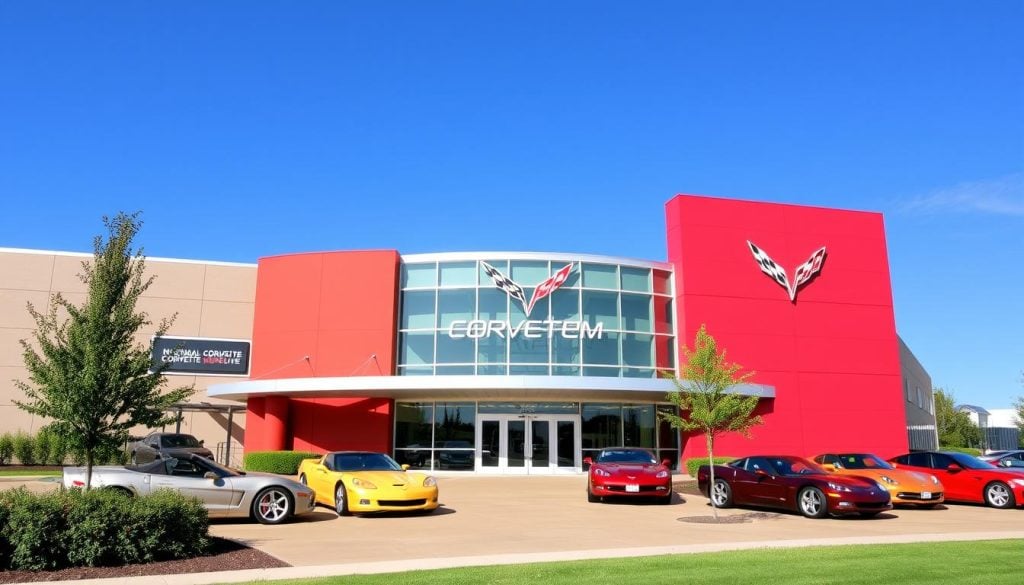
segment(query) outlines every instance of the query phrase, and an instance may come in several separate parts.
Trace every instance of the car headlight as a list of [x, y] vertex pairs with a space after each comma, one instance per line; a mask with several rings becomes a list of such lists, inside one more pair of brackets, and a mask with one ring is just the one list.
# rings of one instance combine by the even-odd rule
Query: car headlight
[[371, 482], [365, 479], [353, 478], [352, 481], [353, 486], [363, 489], [377, 489], [377, 486]]
[[1013, 485], [1024, 487], [1024, 478], [1018, 478], [1014, 479], [1011, 479], [1009, 483]]
[[432, 476], [427, 476], [424, 480], [422, 485], [425, 487], [432, 487], [437, 485], [436, 479]]
[[933, 483], [933, 484], [938, 485], [940, 485], [940, 482], [936, 476], [932, 475], [930, 476]]
[[829, 481], [831, 482], [827, 482], [828, 487], [834, 491], [841, 492], [851, 492], [852, 490], [848, 487], [841, 484], [836, 483]]
[[890, 484], [891, 485], [898, 485], [898, 481], [895, 480], [885, 475], [880, 475], [881, 479], [886, 483]]
[[600, 468], [594, 468], [593, 472], [595, 476], [604, 477], [611, 477], [611, 473], [607, 471]]
[[670, 473], [666, 470], [661, 470], [663, 471], [659, 471], [656, 475], [656, 478], [661, 479], [669, 477]]

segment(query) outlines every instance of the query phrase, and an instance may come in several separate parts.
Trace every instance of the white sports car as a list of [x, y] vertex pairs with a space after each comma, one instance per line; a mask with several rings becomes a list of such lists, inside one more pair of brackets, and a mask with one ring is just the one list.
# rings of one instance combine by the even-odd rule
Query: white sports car
[[[169, 489], [201, 499], [211, 517], [253, 517], [262, 524], [278, 524], [293, 516], [311, 512], [314, 507], [314, 493], [310, 488], [292, 480], [275, 475], [238, 472], [197, 455], [191, 455], [187, 458], [158, 460], [139, 466], [98, 466], [93, 468], [91, 487], [118, 490], [130, 495], [145, 495], [159, 489]], [[86, 485], [85, 467], [65, 467], [63, 471], [63, 485], [68, 488], [80, 488]]]

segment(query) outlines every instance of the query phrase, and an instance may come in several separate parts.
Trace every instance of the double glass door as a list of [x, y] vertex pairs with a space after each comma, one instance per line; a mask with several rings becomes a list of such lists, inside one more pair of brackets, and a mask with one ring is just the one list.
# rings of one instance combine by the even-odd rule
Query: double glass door
[[476, 469], [486, 472], [517, 474], [545, 474], [576, 473], [581, 469], [580, 452], [580, 430], [579, 417], [574, 415], [542, 414], [479, 414], [477, 420], [478, 426], [476, 450], [477, 456]]

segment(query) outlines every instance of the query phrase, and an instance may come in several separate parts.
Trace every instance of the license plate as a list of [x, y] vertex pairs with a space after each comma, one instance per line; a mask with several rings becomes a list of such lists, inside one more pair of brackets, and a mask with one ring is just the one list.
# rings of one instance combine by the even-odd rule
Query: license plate
[[932, 495], [931, 492], [922, 492], [921, 495], [921, 499], [931, 499]]
[[626, 492], [636, 493], [639, 492], [639, 485], [637, 484], [626, 484]]

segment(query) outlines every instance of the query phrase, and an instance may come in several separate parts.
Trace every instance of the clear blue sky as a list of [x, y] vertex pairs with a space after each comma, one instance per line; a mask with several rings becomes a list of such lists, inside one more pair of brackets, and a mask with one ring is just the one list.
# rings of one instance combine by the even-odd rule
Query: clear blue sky
[[567, 251], [665, 259], [664, 201], [680, 192], [885, 212], [899, 330], [939, 385], [953, 390], [959, 401], [1002, 408], [1023, 391], [1024, 340], [1024, 2], [1016, 0], [940, 2], [353, 2], [51, 2], [4, 0], [0, 10], [0, 246], [88, 252], [102, 215], [141, 208], [146, 224], [139, 240], [150, 256], [253, 262], [262, 255], [327, 249], [396, 248], [404, 253], [491, 249]]

